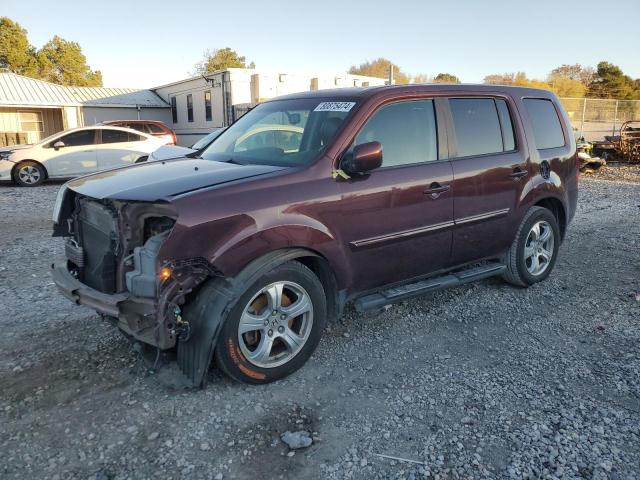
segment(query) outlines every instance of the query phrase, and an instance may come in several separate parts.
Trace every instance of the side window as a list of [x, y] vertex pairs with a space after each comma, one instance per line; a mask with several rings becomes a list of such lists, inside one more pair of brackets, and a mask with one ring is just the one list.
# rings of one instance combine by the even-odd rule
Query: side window
[[205, 108], [205, 120], [208, 121], [212, 121], [212, 111], [211, 96], [211, 92], [212, 91], [208, 90], [204, 92]]
[[194, 121], [193, 110], [193, 98], [192, 94], [188, 94], [186, 98], [187, 102], [187, 118], [188, 122], [192, 122]]
[[437, 160], [438, 156], [437, 143], [437, 134], [433, 100], [418, 100], [416, 101], [404, 101], [384, 106], [373, 114], [356, 137], [353, 146], [374, 141], [380, 142], [383, 150], [383, 167], [411, 164]]
[[508, 107], [504, 99], [495, 99], [496, 104], [498, 111], [501, 126], [502, 130], [503, 144], [504, 151], [510, 151], [515, 150], [515, 146], [514, 131]]
[[153, 124], [146, 124], [146, 125], [148, 129], [148, 133], [153, 134], [162, 134], [166, 133], [159, 125]]
[[457, 156], [462, 157], [504, 152], [502, 135], [498, 113], [494, 99], [490, 98], [455, 98], [449, 100], [456, 136], [458, 150]]
[[171, 105], [172, 121], [174, 124], [179, 122], [178, 121], [177, 106], [177, 101], [175, 96], [171, 98]]
[[95, 130], [91, 129], [92, 130], [85, 130], [74, 132], [64, 136], [60, 140], [67, 146], [81, 146], [90, 145], [94, 144]]
[[102, 132], [102, 144], [114, 143], [118, 143], [127, 142], [129, 137], [129, 132], [119, 130], [103, 129]]
[[537, 149], [545, 149], [561, 147], [565, 146], [565, 139], [557, 112], [551, 100], [543, 99], [524, 99], [523, 101], [532, 124]]
[[147, 138], [141, 135], [139, 135], [132, 133], [128, 133], [128, 141], [130, 142], [145, 141]]

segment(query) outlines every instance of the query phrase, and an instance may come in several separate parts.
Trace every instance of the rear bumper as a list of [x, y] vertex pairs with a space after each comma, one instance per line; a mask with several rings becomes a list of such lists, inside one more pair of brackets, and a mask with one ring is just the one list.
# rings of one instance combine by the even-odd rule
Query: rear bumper
[[175, 336], [165, 334], [163, 316], [158, 314], [158, 305], [155, 299], [150, 299], [135, 297], [128, 293], [106, 294], [87, 286], [74, 277], [68, 269], [66, 259], [61, 259], [51, 266], [53, 281], [63, 295], [78, 305], [83, 305], [93, 309], [101, 314], [116, 318], [118, 322], [118, 327], [126, 333], [143, 342], [164, 349], [173, 347], [175, 343]]

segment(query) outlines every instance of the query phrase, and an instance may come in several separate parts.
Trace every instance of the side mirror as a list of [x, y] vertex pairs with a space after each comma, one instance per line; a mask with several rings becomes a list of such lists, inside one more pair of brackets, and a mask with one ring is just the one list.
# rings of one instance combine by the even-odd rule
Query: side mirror
[[362, 174], [378, 168], [382, 165], [383, 157], [383, 151], [381, 143], [377, 141], [373, 141], [355, 146], [351, 155], [343, 161], [342, 168], [344, 171], [350, 174]]
[[54, 149], [57, 150], [61, 148], [65, 147], [65, 143], [63, 141], [59, 140], [53, 144]]

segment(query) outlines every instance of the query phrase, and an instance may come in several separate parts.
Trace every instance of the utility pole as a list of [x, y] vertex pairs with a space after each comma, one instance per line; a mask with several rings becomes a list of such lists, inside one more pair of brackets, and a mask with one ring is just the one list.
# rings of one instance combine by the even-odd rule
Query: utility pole
[[388, 81], [388, 85], [393, 85], [394, 83], [394, 66], [391, 64], [389, 67], [389, 74]]

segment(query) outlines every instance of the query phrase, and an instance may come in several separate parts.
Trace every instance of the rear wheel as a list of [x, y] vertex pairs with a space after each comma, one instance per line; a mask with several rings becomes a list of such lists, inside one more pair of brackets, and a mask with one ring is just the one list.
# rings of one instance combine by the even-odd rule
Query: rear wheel
[[323, 286], [313, 272], [299, 262], [287, 262], [264, 275], [246, 290], [232, 309], [218, 337], [215, 352], [216, 364], [233, 379], [247, 383], [260, 384], [278, 380], [294, 372], [306, 362], [317, 346], [326, 323], [326, 300]]
[[25, 187], [34, 187], [40, 185], [45, 180], [46, 174], [44, 168], [39, 163], [32, 161], [25, 161], [18, 164], [13, 171], [13, 179], [17, 185]]
[[560, 241], [560, 234], [556, 218], [550, 210], [540, 207], [532, 207], [524, 217], [514, 240], [506, 256], [507, 270], [503, 276], [506, 281], [515, 285], [525, 287], [541, 281], [547, 278], [551, 272], [555, 264]]

